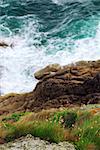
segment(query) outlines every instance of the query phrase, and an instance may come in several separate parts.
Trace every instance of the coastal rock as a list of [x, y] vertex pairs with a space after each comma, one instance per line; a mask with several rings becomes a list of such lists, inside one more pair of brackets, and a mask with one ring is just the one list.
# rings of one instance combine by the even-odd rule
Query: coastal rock
[[4, 42], [0, 42], [0, 47], [8, 47], [9, 45], [8, 44]]
[[7, 47], [11, 47], [12, 49], [13, 45], [14, 44], [9, 44], [3, 41], [0, 41], [0, 47], [6, 48]]
[[[60, 98], [66, 95], [66, 100], [70, 103], [72, 103], [80, 101], [80, 103], [84, 103], [85, 102], [81, 100], [83, 99], [87, 99], [89, 94], [90, 96], [91, 94], [90, 99], [91, 99], [94, 92], [94, 100], [95, 98], [95, 93], [98, 93], [96, 97], [100, 96], [100, 74], [97, 74], [96, 76], [91, 79], [92, 78], [85, 80], [87, 81], [83, 81], [83, 83], [73, 83], [73, 82], [61, 79], [51, 79], [51, 78], [42, 82], [39, 82], [37, 85], [34, 93], [35, 97], [34, 96], [35, 100], [40, 100], [42, 102], [50, 100], [59, 98], [60, 96]], [[98, 100], [98, 104], [100, 102], [99, 98]], [[76, 101], [75, 99], [76, 97]]]
[[79, 105], [83, 104], [87, 104], [92, 103], [90, 104], [100, 103], [100, 61], [98, 60], [99, 61], [88, 62], [82, 61], [75, 64], [72, 64], [67, 66], [63, 66], [63, 68], [57, 71], [55, 74], [51, 75], [45, 75], [39, 83], [38, 82], [34, 91], [34, 96], [35, 102], [34, 107], [37, 107], [39, 103], [40, 107], [41, 105], [41, 109], [44, 108], [66, 106], [73, 104], [79, 104]]
[[0, 145], [0, 150], [55, 150], [53, 149], [58, 150], [75, 150], [74, 146], [71, 144], [67, 142], [62, 142], [58, 144], [52, 143], [50, 143], [46, 141], [40, 140], [39, 138], [35, 138], [30, 135], [25, 136], [27, 137], [23, 137], [19, 139], [14, 142], [9, 143], [2, 145]]
[[[75, 64], [67, 65], [62, 67], [56, 64], [57, 65], [52, 66], [48, 66], [39, 72], [38, 72], [34, 75], [39, 79], [41, 79], [37, 84], [35, 88], [32, 92], [23, 94], [9, 94], [5, 96], [1, 96], [0, 99], [0, 115], [15, 112], [36, 111], [43, 109], [55, 108], [64, 107], [62, 106], [67, 107], [72, 105], [91, 104], [95, 104], [100, 103], [100, 60], [96, 61], [92, 61], [86, 62], [82, 61]], [[52, 72], [54, 73], [52, 75], [51, 71]]]
[[58, 64], [53, 64], [49, 65], [43, 69], [40, 70], [35, 73], [34, 75], [36, 79], [42, 79], [44, 76], [52, 74], [53, 72], [57, 72], [60, 68], [61, 70], [61, 66]]
[[28, 106], [31, 110], [32, 105], [34, 102], [34, 93], [32, 92], [28, 93], [22, 94], [13, 94], [15, 93], [4, 95], [6, 96], [1, 96], [0, 99], [0, 111], [1, 115], [4, 114], [18, 112], [25, 112], [28, 108]]

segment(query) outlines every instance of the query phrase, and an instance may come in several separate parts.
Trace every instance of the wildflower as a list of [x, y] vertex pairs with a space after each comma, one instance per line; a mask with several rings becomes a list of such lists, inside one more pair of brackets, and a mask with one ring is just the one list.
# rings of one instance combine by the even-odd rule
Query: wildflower
[[82, 131], [81, 127], [80, 130], [81, 131]]
[[79, 126], [78, 129], [79, 130], [80, 130]]
[[93, 127], [90, 128], [93, 129]]
[[97, 123], [97, 121], [93, 122], [96, 123]]

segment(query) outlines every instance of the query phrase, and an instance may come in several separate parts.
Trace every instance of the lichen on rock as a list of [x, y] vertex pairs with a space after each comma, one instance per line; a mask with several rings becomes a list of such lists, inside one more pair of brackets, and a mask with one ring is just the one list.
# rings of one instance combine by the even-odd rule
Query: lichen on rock
[[0, 145], [0, 150], [55, 150], [53, 149], [58, 150], [75, 150], [74, 146], [68, 142], [62, 142], [58, 144], [52, 143], [50, 143], [46, 141], [44, 141], [38, 138], [34, 138], [33, 136], [29, 135], [25, 136], [27, 137], [22, 137], [19, 139], [13, 142], [8, 143], [3, 145]]

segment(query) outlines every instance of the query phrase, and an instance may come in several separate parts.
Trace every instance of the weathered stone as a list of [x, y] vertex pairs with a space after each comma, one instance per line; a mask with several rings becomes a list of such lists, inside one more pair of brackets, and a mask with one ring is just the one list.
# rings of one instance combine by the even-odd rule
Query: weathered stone
[[65, 81], [61, 79], [51, 79], [51, 78], [42, 82], [39, 82], [36, 87], [34, 91], [35, 96], [35, 100], [37, 100], [37, 99], [42, 101], [43, 99], [43, 101], [47, 100], [54, 99], [60, 96], [67, 95], [82, 96], [86, 96], [91, 93], [91, 94], [95, 93], [99, 93], [100, 95], [100, 76], [98, 73], [94, 78], [90, 79], [88, 79], [81, 84], [79, 83], [74, 83], [70, 81], [65, 80]]
[[60, 68], [61, 70], [61, 66], [58, 64], [53, 64], [49, 65], [43, 69], [40, 70], [35, 73], [34, 75], [36, 79], [42, 79], [44, 76], [52, 74], [53, 72], [57, 72]]
[[67, 142], [60, 142], [59, 144], [51, 143], [50, 143], [46, 141], [44, 141], [38, 138], [33, 138], [35, 137], [28, 135], [30, 136], [23, 137], [13, 142], [1, 145], [0, 146], [0, 150], [20, 150], [18, 149], [23, 150], [55, 150], [53, 149], [58, 150], [75, 150], [75, 147], [71, 144]]
[[[100, 61], [87, 62], [81, 62], [74, 64], [66, 66], [61, 67], [57, 64], [53, 66], [48, 66], [41, 71], [40, 76], [37, 75], [40, 80], [41, 77], [41, 81], [38, 82], [35, 88], [32, 92], [24, 94], [10, 94], [6, 96], [2, 97], [0, 97], [0, 113], [1, 115], [7, 113], [17, 112], [34, 111], [38, 111], [42, 109], [55, 108], [61, 107], [62, 106], [66, 107], [70, 105], [92, 104], [99, 103], [100, 103]], [[46, 73], [44, 77], [44, 72], [48, 71], [50, 74], [46, 75]], [[53, 75], [50, 73], [55, 71]]]
[[[48, 75], [43, 78], [36, 86], [35, 90], [34, 91], [34, 97], [36, 104], [37, 105], [33, 104], [36, 108], [38, 104], [38, 101], [41, 106], [41, 109], [47, 106], [50, 107], [55, 106], [53, 107], [58, 107], [65, 104], [65, 105], [72, 104], [80, 104], [85, 103], [83, 104], [92, 103], [100, 103], [100, 63], [98, 60], [96, 64], [96, 62], [81, 62], [77, 65], [68, 66], [64, 66], [63, 69], [58, 70], [54, 75]], [[67, 98], [63, 99], [63, 97], [64, 96]]]

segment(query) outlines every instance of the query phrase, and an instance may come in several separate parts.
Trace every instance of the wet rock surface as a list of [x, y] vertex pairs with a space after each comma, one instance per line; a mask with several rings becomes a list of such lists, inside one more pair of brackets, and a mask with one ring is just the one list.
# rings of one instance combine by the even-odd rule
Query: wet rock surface
[[14, 142], [11, 142], [6, 144], [0, 145], [0, 150], [75, 150], [74, 146], [71, 144], [67, 142], [62, 142], [58, 144], [52, 143], [50, 144], [49, 142], [41, 140], [38, 138], [34, 138], [33, 136], [29, 135], [25, 136], [27, 137], [23, 137], [19, 139]]
[[92, 61], [86, 62], [84, 61], [78, 62], [75, 64], [73, 64], [61, 67], [60, 65], [56, 64], [48, 66], [41, 70], [36, 73], [35, 72], [35, 77], [39, 79], [39, 81], [36, 86], [34, 90], [32, 92], [23, 94], [10, 94], [6, 96], [0, 98], [0, 113], [1, 115], [5, 113], [23, 111], [21, 112], [30, 111], [38, 111], [42, 109], [54, 108], [58, 108], [63, 106], [67, 107], [71, 105], [92, 104], [100, 103], [100, 60], [96, 61]]

